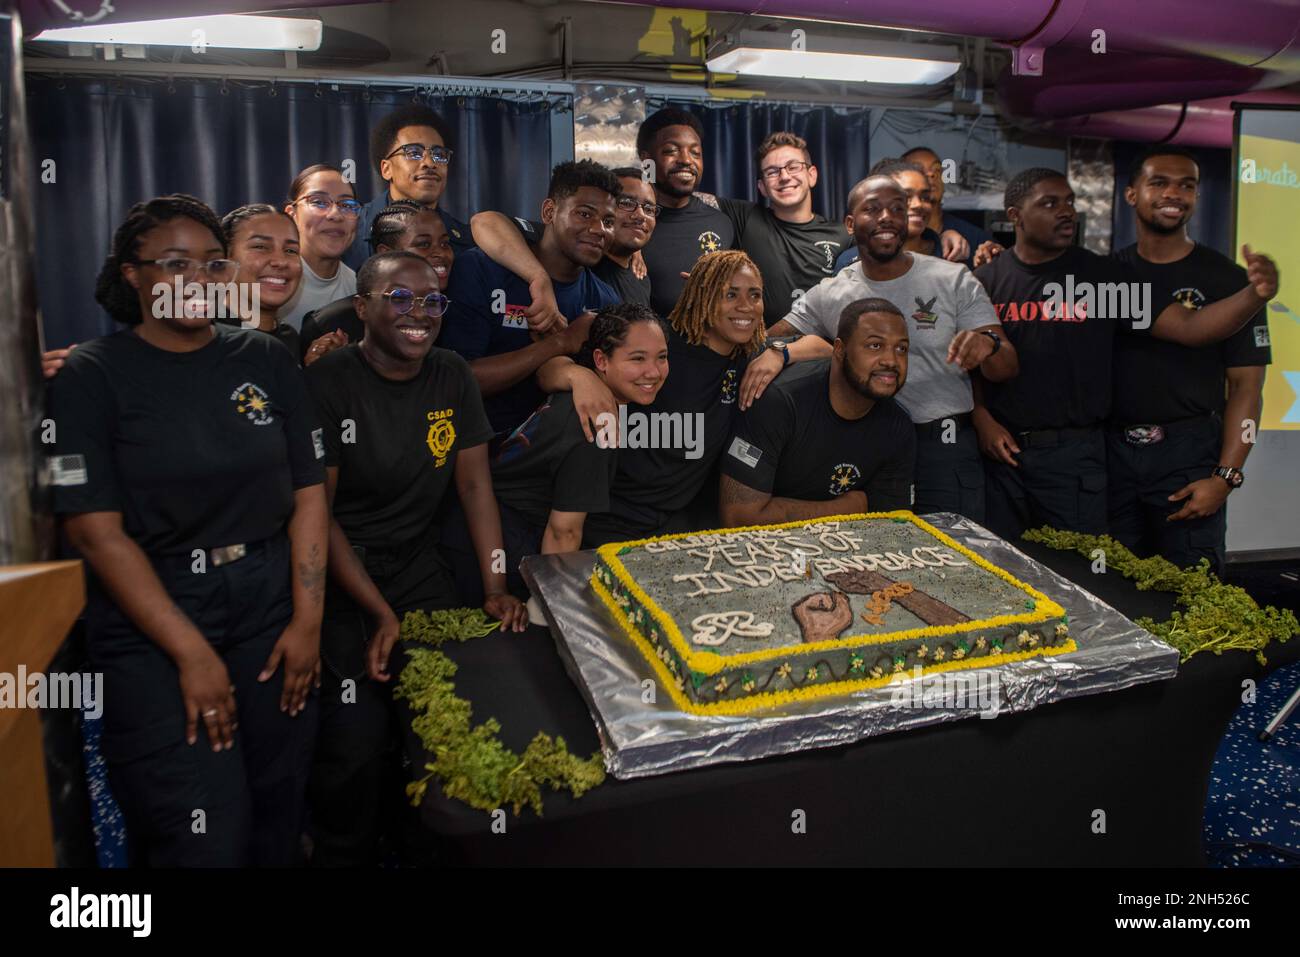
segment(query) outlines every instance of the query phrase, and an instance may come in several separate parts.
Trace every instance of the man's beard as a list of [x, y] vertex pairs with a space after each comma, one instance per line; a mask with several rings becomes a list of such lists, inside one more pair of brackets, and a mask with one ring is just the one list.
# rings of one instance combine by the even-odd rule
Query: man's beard
[[900, 239], [892, 252], [884, 253], [880, 253], [872, 249], [870, 242], [870, 237], [868, 237], [867, 242], [858, 244], [861, 249], [865, 251], [867, 256], [875, 262], [881, 264], [889, 263], [900, 255], [904, 250], [906, 237], [901, 236], [902, 231], [900, 229]]
[[1150, 230], [1155, 233], [1162, 235], [1172, 235], [1181, 232], [1186, 226], [1190, 218], [1188, 214], [1184, 213], [1175, 225], [1169, 226], [1165, 226], [1153, 217], [1140, 216], [1142, 223]]
[[657, 189], [669, 195], [679, 198], [691, 196], [699, 182], [699, 178], [697, 174], [692, 182], [692, 186], [686, 187], [678, 186], [673, 180], [670, 174], [654, 184]]
[[902, 375], [898, 372], [898, 383], [894, 390], [885, 392], [877, 391], [877, 387], [872, 384], [870, 375], [862, 376], [846, 361], [844, 367], [845, 379], [855, 391], [866, 398], [878, 401], [892, 397], [901, 387]]

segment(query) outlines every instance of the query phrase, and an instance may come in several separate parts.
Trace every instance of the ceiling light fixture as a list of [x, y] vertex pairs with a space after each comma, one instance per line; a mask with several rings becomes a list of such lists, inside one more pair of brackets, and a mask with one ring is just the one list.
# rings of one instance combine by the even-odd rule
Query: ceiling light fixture
[[310, 52], [320, 49], [323, 29], [321, 20], [248, 15], [216, 15], [208, 16], [91, 25], [43, 30], [33, 40], [98, 44], [176, 46], [182, 47]]
[[952, 77], [962, 66], [961, 56], [956, 47], [948, 46], [808, 36], [801, 36], [802, 31], [787, 33], [745, 31], [728, 37], [711, 51], [706, 62], [707, 70], [716, 73], [904, 85], [933, 85]]

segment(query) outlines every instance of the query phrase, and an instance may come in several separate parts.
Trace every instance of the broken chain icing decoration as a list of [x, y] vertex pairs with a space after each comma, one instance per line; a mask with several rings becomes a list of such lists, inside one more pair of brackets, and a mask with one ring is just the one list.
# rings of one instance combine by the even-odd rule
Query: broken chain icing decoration
[[769, 636], [775, 627], [772, 623], [764, 622], [756, 623], [752, 611], [728, 611], [701, 615], [692, 620], [693, 635], [691, 640], [696, 644], [710, 646], [722, 645], [734, 634], [741, 637], [760, 638]]

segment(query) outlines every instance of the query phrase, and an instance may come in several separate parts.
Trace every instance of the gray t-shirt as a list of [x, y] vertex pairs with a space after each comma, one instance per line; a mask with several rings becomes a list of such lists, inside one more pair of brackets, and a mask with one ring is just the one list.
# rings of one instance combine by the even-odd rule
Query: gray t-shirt
[[886, 281], [870, 281], [856, 262], [821, 282], [796, 301], [784, 319], [802, 333], [819, 335], [833, 342], [843, 308], [857, 299], [879, 297], [896, 305], [906, 318], [910, 342], [907, 379], [896, 399], [917, 424], [973, 410], [970, 376], [957, 365], [945, 362], [952, 338], [961, 330], [1000, 325], [986, 291], [965, 266], [922, 254], [902, 253], [911, 256], [912, 267], [900, 277]]
[[318, 276], [303, 258], [301, 282], [294, 296], [277, 311], [277, 319], [300, 332], [304, 315], [339, 299], [356, 294], [356, 273], [341, 261], [334, 276], [328, 280]]

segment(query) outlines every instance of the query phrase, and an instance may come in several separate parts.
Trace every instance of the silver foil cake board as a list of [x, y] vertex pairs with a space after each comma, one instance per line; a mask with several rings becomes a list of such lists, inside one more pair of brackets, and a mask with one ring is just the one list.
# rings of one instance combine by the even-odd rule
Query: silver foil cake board
[[607, 770], [618, 778], [627, 779], [849, 743], [871, 736], [958, 720], [1025, 711], [1057, 700], [1118, 690], [1176, 675], [1178, 651], [1146, 632], [1110, 606], [975, 523], [951, 512], [926, 515], [924, 520], [1066, 608], [1070, 630], [1079, 648], [1076, 652], [921, 677], [837, 697], [817, 699], [765, 709], [743, 716], [698, 716], [679, 711], [631, 640], [617, 628], [588, 582], [595, 560], [595, 551], [524, 558], [521, 573], [541, 605], [567, 672], [581, 691], [596, 724]]

